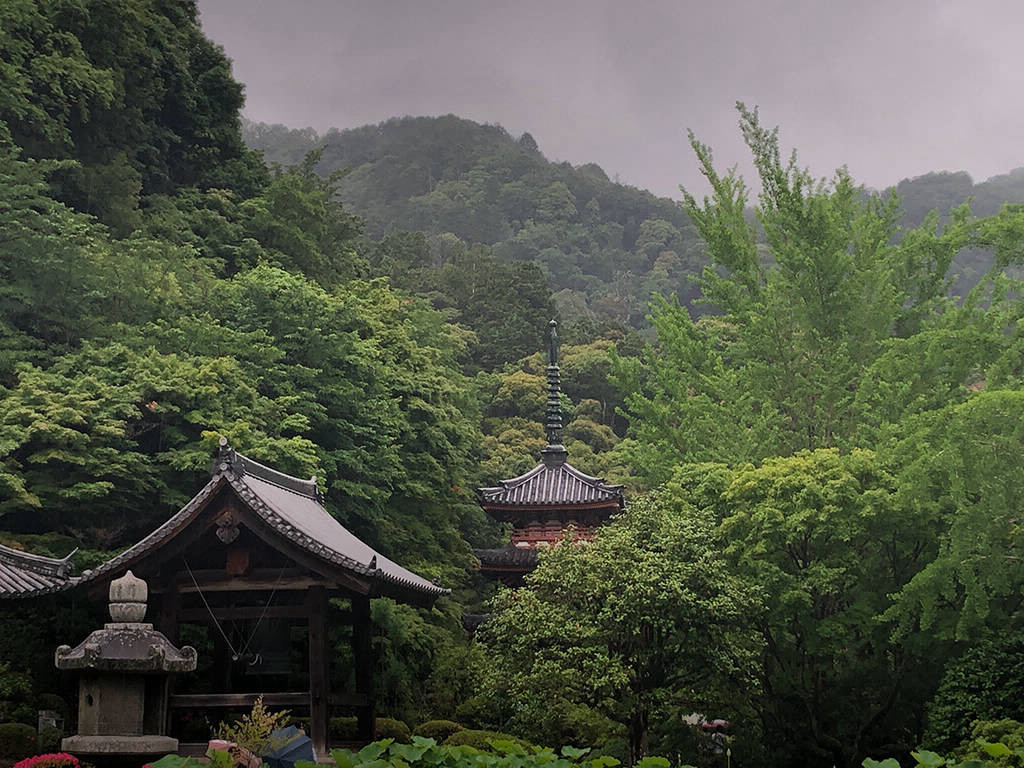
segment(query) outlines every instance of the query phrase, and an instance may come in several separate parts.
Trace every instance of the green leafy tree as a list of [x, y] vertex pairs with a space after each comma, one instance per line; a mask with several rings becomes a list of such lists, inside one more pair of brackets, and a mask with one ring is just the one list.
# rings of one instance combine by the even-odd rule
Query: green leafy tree
[[593, 543], [583, 546], [560, 545], [542, 555], [540, 564], [522, 589], [502, 591], [494, 601], [492, 617], [480, 634], [491, 662], [480, 685], [482, 694], [492, 697], [493, 715], [514, 732], [532, 740], [552, 743], [580, 740], [595, 744], [620, 734], [628, 739], [631, 762], [659, 746], [648, 744], [653, 725], [678, 714], [711, 709], [743, 687], [755, 645], [743, 629], [743, 616], [754, 605], [754, 590], [731, 575], [715, 544], [713, 520], [692, 508], [667, 503], [664, 499], [635, 500], [628, 511], [600, 529]]
[[753, 223], [747, 218], [747, 187], [734, 171], [721, 176], [714, 168], [710, 149], [693, 138], [691, 143], [713, 193], [701, 203], [686, 193], [685, 206], [703, 240], [710, 263], [700, 282], [705, 301], [718, 313], [694, 321], [687, 309], [668, 299], [655, 302], [652, 317], [659, 341], [642, 359], [618, 365], [615, 372], [646, 455], [635, 457], [638, 464], [649, 468], [652, 483], [664, 480], [665, 469], [681, 461], [759, 459], [808, 449], [858, 446], [857, 431], [869, 415], [857, 392], [872, 381], [866, 372], [895, 339], [910, 337], [951, 307], [945, 298], [946, 274], [954, 255], [977, 235], [979, 225], [970, 223], [966, 209], [956, 211], [948, 228], [937, 231], [935, 219], [896, 242], [898, 199], [864, 195], [841, 168], [830, 183], [816, 180], [793, 159], [781, 161], [777, 131], [761, 127], [756, 113], [740, 105], [741, 127], [757, 168], [762, 188]]
[[[890, 605], [890, 595], [904, 586], [933, 555], [937, 531], [923, 523], [911, 505], [903, 506], [893, 474], [870, 452], [822, 450], [735, 468], [719, 500], [710, 499], [709, 512], [724, 515], [721, 532], [737, 577], [764, 588], [764, 610], [750, 617], [764, 640], [758, 705], [769, 750], [784, 764], [854, 766], [882, 745], [903, 743], [908, 749], [921, 737], [914, 732], [929, 677], [942, 657], [939, 644], [916, 635], [893, 641], [891, 624], [877, 620]], [[688, 491], [708, 468], [677, 478], [678, 488]]]

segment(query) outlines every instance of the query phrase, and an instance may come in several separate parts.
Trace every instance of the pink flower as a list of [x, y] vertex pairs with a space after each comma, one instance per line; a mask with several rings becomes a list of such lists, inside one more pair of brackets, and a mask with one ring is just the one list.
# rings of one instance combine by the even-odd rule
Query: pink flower
[[81, 768], [78, 759], [72, 755], [67, 753], [51, 753], [34, 756], [25, 759], [15, 764], [14, 768]]

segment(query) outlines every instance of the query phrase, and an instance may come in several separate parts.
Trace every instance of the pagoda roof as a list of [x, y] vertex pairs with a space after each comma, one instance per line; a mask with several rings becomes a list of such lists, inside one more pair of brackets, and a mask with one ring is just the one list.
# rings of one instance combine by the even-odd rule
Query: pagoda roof
[[491, 549], [473, 549], [474, 554], [480, 560], [482, 569], [492, 568], [501, 569], [520, 569], [532, 570], [538, 565], [538, 550], [534, 547], [520, 547], [509, 545], [504, 547]]
[[606, 484], [603, 478], [588, 475], [564, 461], [545, 461], [527, 472], [515, 478], [500, 481], [498, 486], [478, 489], [480, 503], [485, 509], [493, 507], [556, 507], [609, 506], [624, 507], [623, 486]]
[[7, 598], [29, 597], [56, 592], [63, 589], [70, 583], [71, 567], [70, 559], [74, 552], [62, 559], [52, 558], [26, 552], [0, 545], [0, 599]]
[[177, 513], [139, 542], [95, 569], [84, 572], [78, 583], [94, 582], [113, 575], [151, 556], [189, 527], [209, 501], [223, 488], [229, 487], [250, 511], [278, 535], [315, 557], [327, 571], [337, 570], [369, 585], [369, 597], [388, 596], [404, 601], [430, 604], [439, 596], [450, 592], [397, 564], [359, 539], [334, 518], [323, 505], [315, 478], [306, 480], [285, 474], [237, 453], [222, 440], [220, 454], [214, 462], [210, 481]]

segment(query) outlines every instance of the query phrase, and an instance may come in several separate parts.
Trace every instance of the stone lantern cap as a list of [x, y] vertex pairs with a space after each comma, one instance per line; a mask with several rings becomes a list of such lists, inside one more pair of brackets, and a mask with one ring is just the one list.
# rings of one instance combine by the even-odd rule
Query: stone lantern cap
[[111, 623], [106, 624], [103, 629], [95, 631], [76, 647], [61, 644], [55, 652], [55, 663], [58, 669], [145, 673], [166, 673], [195, 671], [198, 653], [189, 645], [178, 649], [160, 632], [153, 629], [153, 624], [140, 622], [145, 615], [148, 590], [146, 582], [134, 576], [130, 570], [123, 577], [111, 582], [109, 591]]

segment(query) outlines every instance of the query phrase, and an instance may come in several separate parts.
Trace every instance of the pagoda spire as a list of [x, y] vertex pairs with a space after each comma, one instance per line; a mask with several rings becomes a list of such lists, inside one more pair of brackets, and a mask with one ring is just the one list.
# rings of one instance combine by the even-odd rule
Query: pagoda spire
[[550, 334], [549, 357], [547, 369], [548, 392], [546, 416], [546, 431], [548, 443], [541, 453], [541, 457], [544, 463], [549, 466], [555, 466], [566, 463], [567, 452], [562, 442], [563, 418], [561, 403], [560, 371], [558, 363], [558, 348], [557, 323], [554, 319], [549, 322]]

